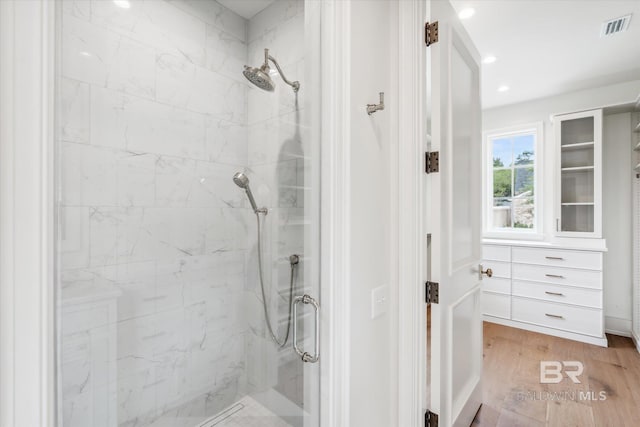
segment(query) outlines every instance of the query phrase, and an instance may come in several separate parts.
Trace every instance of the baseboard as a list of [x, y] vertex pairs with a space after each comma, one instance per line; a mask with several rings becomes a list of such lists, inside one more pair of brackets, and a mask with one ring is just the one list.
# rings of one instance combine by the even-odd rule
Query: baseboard
[[606, 336], [602, 338], [575, 333], [536, 325], [523, 322], [506, 319], [491, 316], [485, 314], [483, 317], [484, 321], [526, 330], [539, 333], [558, 337], [600, 346], [603, 347], [608, 347], [608, 343]]
[[634, 331], [633, 331], [631, 337], [639, 353], [640, 353], [640, 335]]
[[609, 316], [605, 316], [605, 332], [610, 334], [627, 337], [631, 337], [632, 324], [631, 320], [625, 319]]

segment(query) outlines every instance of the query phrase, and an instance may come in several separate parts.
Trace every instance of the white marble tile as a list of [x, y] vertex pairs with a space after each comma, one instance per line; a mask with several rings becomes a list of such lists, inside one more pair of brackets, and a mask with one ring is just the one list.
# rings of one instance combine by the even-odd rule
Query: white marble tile
[[150, 98], [155, 97], [155, 53], [153, 49], [122, 36], [68, 15], [62, 29], [62, 75], [95, 85]]
[[255, 223], [254, 216], [250, 209], [238, 208], [209, 208], [206, 215], [207, 220], [206, 237], [206, 253], [209, 254], [233, 250], [245, 250], [248, 244], [247, 237], [247, 233], [255, 231]]
[[118, 404], [117, 408], [118, 416], [118, 427], [135, 427], [138, 423], [139, 419], [150, 413], [155, 413], [156, 407], [156, 396], [153, 387], [156, 381], [153, 369], [139, 371], [129, 376], [123, 377], [118, 379]]
[[116, 206], [118, 197], [116, 176], [117, 162], [117, 154], [112, 150], [81, 144], [62, 142], [61, 155], [61, 166], [62, 204], [68, 206]]
[[205, 116], [140, 98], [103, 89], [93, 89], [91, 105], [92, 117], [91, 121], [92, 131], [91, 143], [95, 145], [122, 148], [137, 153], [165, 154], [198, 159], [207, 159], [205, 143]]
[[211, 25], [207, 25], [206, 58], [206, 67], [210, 70], [226, 76], [232, 79], [246, 83], [245, 77], [241, 74], [245, 65], [248, 65], [247, 60], [247, 46], [243, 41], [216, 27]]
[[63, 0], [61, 1], [63, 16], [63, 26], [65, 23], [65, 15], [70, 15], [74, 17], [90, 21], [91, 17], [91, 4], [90, 0]]
[[88, 143], [90, 135], [90, 88], [88, 84], [70, 79], [62, 78], [60, 84], [60, 137], [62, 140], [81, 143]]
[[304, 18], [301, 14], [279, 26], [271, 28], [259, 37], [253, 40], [248, 44], [247, 53], [247, 57], [250, 62], [255, 58], [259, 59], [264, 57], [263, 52], [265, 48], [269, 48], [269, 54], [275, 58], [280, 65], [289, 80], [302, 80], [302, 75], [294, 75], [293, 64], [303, 59], [305, 53]]
[[156, 205], [163, 207], [182, 207], [187, 206], [190, 195], [194, 186], [198, 185], [198, 180], [196, 176], [196, 167], [197, 161], [179, 157], [159, 156], [156, 166]]
[[157, 58], [157, 99], [166, 104], [201, 113], [206, 113], [218, 118], [242, 124], [246, 122], [247, 106], [246, 92], [247, 88], [246, 83], [211, 71], [193, 64], [178, 55], [170, 53], [160, 53]]
[[156, 198], [158, 206], [189, 207], [240, 207], [247, 203], [245, 194], [233, 183], [232, 178], [235, 172], [244, 169], [235, 166], [199, 161], [195, 162], [185, 159], [162, 156], [158, 161], [156, 170], [157, 180]]
[[215, 26], [220, 29], [225, 31], [242, 41], [246, 40], [247, 25], [248, 21], [215, 1], [187, 0], [168, 0], [171, 4], [197, 17], [207, 23]]
[[107, 89], [94, 87], [91, 93], [90, 118], [91, 134], [91, 144], [98, 146], [126, 149], [128, 122], [130, 119], [129, 109], [130, 105], [133, 100], [131, 96]]
[[254, 193], [256, 200], [260, 200], [259, 204], [263, 204], [270, 208], [281, 207], [296, 207], [298, 194], [297, 189], [297, 167], [296, 160], [287, 160], [276, 163], [252, 166], [250, 177]]
[[200, 255], [204, 253], [206, 237], [205, 229], [206, 219], [204, 215], [205, 211], [200, 208], [153, 208], [145, 210], [144, 219], [139, 232], [149, 235], [152, 246], [148, 250], [156, 260], [170, 260], [178, 257]]
[[248, 130], [246, 126], [242, 124], [238, 124], [209, 116], [206, 122], [206, 144], [208, 160], [212, 162], [237, 165], [246, 165], [248, 160]]
[[119, 8], [112, 1], [92, 0], [92, 22], [97, 25], [108, 29], [144, 44], [157, 48], [165, 49], [170, 48], [180, 53], [190, 61], [200, 65], [204, 65], [204, 48], [206, 36], [205, 22], [164, 1], [152, 0], [130, 0], [130, 8]]
[[302, 141], [305, 124], [303, 111], [296, 111], [291, 113], [253, 124], [248, 127], [248, 164], [251, 166], [273, 163], [287, 160], [298, 159], [305, 157]]
[[257, 14], [249, 21], [248, 40], [253, 41], [262, 36], [269, 30], [286, 25], [286, 22], [293, 18], [304, 19], [304, 0], [280, 0], [274, 2], [268, 7]]
[[89, 266], [90, 258], [90, 208], [86, 207], [61, 207], [59, 211], [59, 228], [58, 228], [60, 244], [60, 267], [62, 270], [87, 267]]
[[198, 161], [196, 167], [196, 174], [198, 181], [198, 185], [194, 186], [188, 201], [188, 205], [192, 206], [207, 207], [238, 207], [247, 206], [248, 204], [245, 192], [235, 185], [232, 178], [241, 169], [237, 166]]
[[155, 165], [159, 156], [152, 154], [140, 154], [127, 151], [117, 153], [117, 169], [116, 173], [117, 179], [118, 206], [153, 206], [155, 203]]
[[118, 300], [118, 320], [122, 321], [151, 314], [155, 312], [157, 298], [156, 297], [155, 262], [142, 262], [140, 263], [119, 264], [103, 267], [94, 271], [96, 275], [111, 283], [122, 292]]
[[92, 208], [90, 219], [90, 226], [92, 246], [91, 251], [91, 266], [100, 266], [135, 262], [150, 261], [154, 260], [158, 251], [158, 241], [148, 229], [146, 209], [130, 207], [128, 208]]

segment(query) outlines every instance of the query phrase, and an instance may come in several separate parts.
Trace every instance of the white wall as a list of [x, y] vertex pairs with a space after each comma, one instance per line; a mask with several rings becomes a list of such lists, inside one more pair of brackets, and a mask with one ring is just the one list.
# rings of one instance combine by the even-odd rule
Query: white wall
[[[351, 13], [351, 163], [351, 287], [351, 385], [350, 396], [351, 426], [387, 427], [395, 424], [394, 404], [396, 392], [392, 387], [393, 346], [397, 341], [391, 335], [392, 312], [371, 320], [371, 290], [381, 286], [387, 286], [389, 298], [396, 293], [397, 286], [393, 265], [393, 205], [397, 203], [394, 197], [396, 179], [393, 165], [397, 144], [394, 134], [394, 115], [397, 111], [394, 97], [397, 92], [393, 67], [396, 62], [397, 6], [394, 1], [353, 1]], [[369, 116], [365, 110], [366, 103], [377, 103], [380, 91], [385, 92], [386, 109]], [[392, 298], [389, 307], [397, 302]]]
[[[620, 240], [624, 229], [631, 236], [630, 200], [631, 196], [630, 141], [619, 134], [614, 138], [606, 138], [618, 132], [613, 130], [624, 118], [609, 117], [605, 121], [603, 148], [604, 171], [603, 188], [605, 209], [603, 211], [603, 235], [611, 252], [605, 255], [604, 281], [606, 329], [629, 333], [631, 314], [630, 302], [631, 270], [630, 247], [623, 236]], [[483, 131], [489, 131], [515, 125], [536, 122], [544, 122], [543, 185], [544, 197], [543, 216], [545, 241], [558, 240], [553, 237], [554, 212], [553, 190], [554, 182], [554, 153], [553, 130], [550, 119], [551, 115], [634, 102], [640, 91], [640, 80], [563, 94], [551, 97], [489, 109], [483, 111]], [[595, 239], [580, 239], [582, 245], [596, 244]], [[624, 160], [623, 167], [615, 163]], [[631, 127], [626, 126], [628, 133]]]
[[632, 249], [632, 181], [635, 177], [632, 152], [631, 121], [631, 112], [621, 114], [605, 115], [603, 119], [603, 235], [606, 239], [608, 251], [604, 255], [604, 295], [606, 326], [608, 330], [627, 334], [631, 331], [633, 270]]

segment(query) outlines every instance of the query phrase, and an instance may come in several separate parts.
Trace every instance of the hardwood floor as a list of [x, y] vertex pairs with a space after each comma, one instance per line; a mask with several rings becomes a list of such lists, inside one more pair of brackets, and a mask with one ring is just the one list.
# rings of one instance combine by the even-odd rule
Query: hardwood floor
[[[484, 329], [483, 404], [472, 425], [477, 426], [515, 426], [609, 427], [640, 426], [640, 355], [629, 338], [608, 335], [609, 349], [485, 322]], [[584, 372], [578, 378], [581, 384], [574, 384], [567, 376], [558, 384], [540, 384], [540, 361], [578, 361], [584, 364]], [[606, 395], [606, 400], [599, 400], [601, 391]]]

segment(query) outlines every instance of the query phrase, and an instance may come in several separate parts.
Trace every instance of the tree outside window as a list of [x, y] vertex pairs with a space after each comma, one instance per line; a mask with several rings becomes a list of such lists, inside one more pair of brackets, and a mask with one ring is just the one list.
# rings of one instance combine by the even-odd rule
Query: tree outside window
[[492, 159], [492, 173], [488, 177], [492, 182], [491, 186], [493, 190], [491, 215], [489, 227], [495, 229], [519, 229], [534, 230], [536, 226], [535, 179], [535, 156], [536, 134], [534, 130], [524, 133], [517, 133], [489, 138], [488, 151]]

